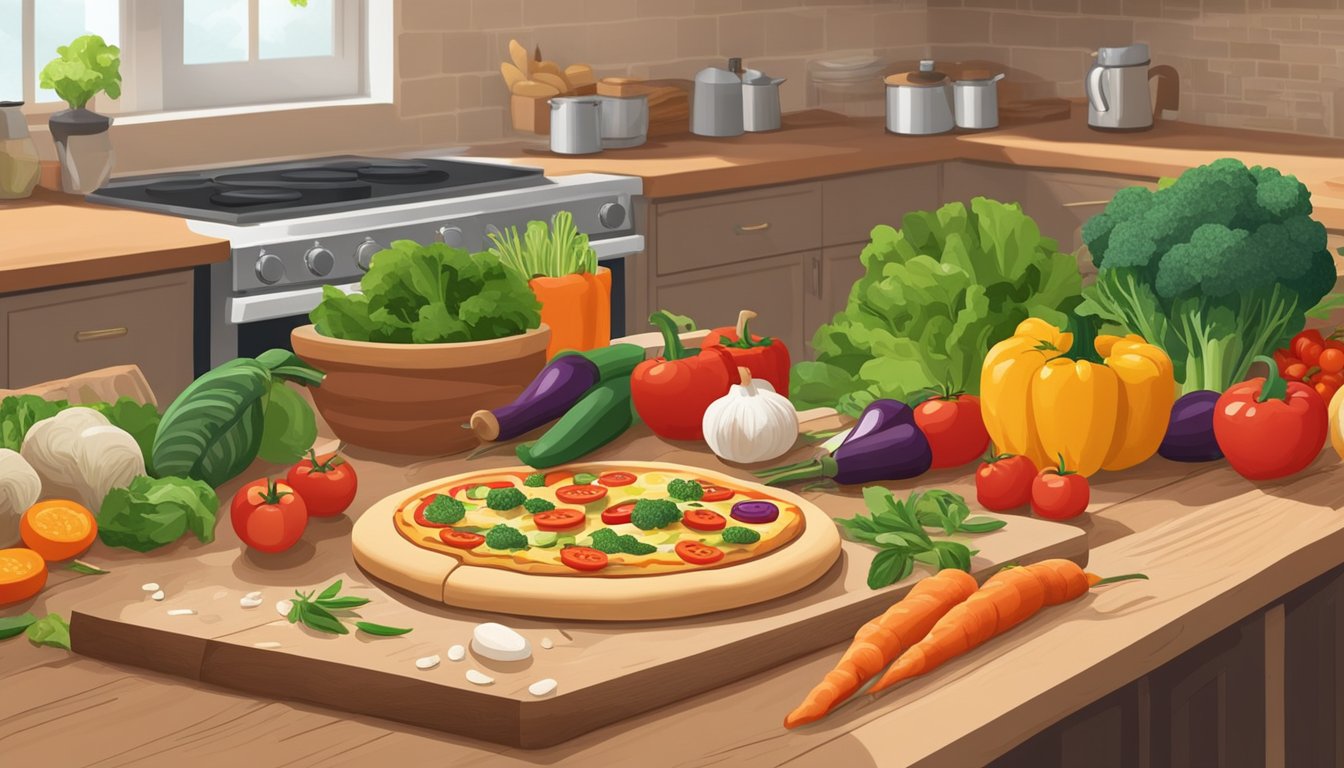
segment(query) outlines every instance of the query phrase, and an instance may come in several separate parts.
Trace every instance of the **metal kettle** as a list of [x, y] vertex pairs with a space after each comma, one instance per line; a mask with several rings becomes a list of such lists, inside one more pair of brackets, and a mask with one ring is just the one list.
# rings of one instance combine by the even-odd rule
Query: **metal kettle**
[[[1163, 110], [1179, 109], [1179, 78], [1175, 69], [1166, 65], [1150, 67], [1149, 47], [1141, 43], [1123, 47], [1101, 48], [1094, 54], [1095, 62], [1087, 74], [1085, 86], [1088, 103], [1088, 122], [1090, 127], [1100, 130], [1133, 131], [1150, 129]], [[1159, 78], [1156, 104], [1150, 89], [1150, 82], [1153, 77]]]
[[735, 71], [740, 65], [736, 59], [729, 62], [733, 69], [705, 68], [695, 76], [691, 118], [692, 133], [703, 136], [718, 137], [738, 136], [744, 132], [744, 99], [742, 78]]

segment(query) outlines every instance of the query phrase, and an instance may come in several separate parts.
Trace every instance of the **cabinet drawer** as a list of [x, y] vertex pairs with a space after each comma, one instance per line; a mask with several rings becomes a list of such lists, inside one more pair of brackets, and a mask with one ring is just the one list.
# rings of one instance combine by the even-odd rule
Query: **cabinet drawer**
[[781, 339], [798, 359], [802, 360], [805, 338], [805, 288], [807, 268], [820, 253], [809, 252], [713, 269], [657, 280], [654, 291], [654, 306], [692, 317], [701, 329], [734, 325], [740, 309], [751, 309], [760, 315], [750, 324], [753, 332]]
[[191, 272], [185, 272], [14, 296], [0, 301], [0, 314], [4, 322], [8, 386], [16, 389], [109, 366], [132, 364], [140, 367], [161, 403], [167, 403], [191, 382], [193, 370], [193, 293]]
[[665, 275], [746, 261], [769, 256], [815, 249], [821, 242], [821, 194], [819, 184], [786, 186], [749, 192], [707, 196], [658, 205], [654, 236], [657, 274]]
[[823, 244], [829, 246], [870, 240], [871, 229], [881, 223], [900, 229], [902, 217], [910, 211], [933, 210], [939, 206], [939, 168], [935, 165], [922, 166], [859, 174], [829, 180], [822, 183], [823, 212], [822, 217]]

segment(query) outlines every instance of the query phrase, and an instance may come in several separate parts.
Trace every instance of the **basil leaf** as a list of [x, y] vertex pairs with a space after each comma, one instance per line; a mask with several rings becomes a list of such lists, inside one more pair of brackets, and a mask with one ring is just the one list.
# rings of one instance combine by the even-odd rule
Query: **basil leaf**
[[295, 623], [299, 620], [302, 610], [301, 606], [304, 605], [304, 601], [300, 600], [291, 601], [291, 607], [286, 617], [291, 624]]
[[369, 622], [359, 621], [354, 624], [359, 630], [371, 635], [387, 637], [403, 635], [411, 632], [412, 628], [404, 628], [392, 627]]
[[26, 629], [37, 621], [36, 615], [30, 613], [26, 613], [21, 615], [12, 617], [0, 617], [0, 639], [6, 639], [11, 638], [23, 633]]
[[300, 611], [300, 619], [304, 625], [317, 631], [333, 634], [342, 635], [348, 634], [348, 629], [338, 619], [325, 609], [312, 603], [299, 603], [303, 606]]
[[85, 575], [104, 575], [109, 573], [109, 571], [88, 564], [78, 560], [73, 560], [67, 567], [68, 570]]
[[321, 600], [333, 598], [337, 596], [343, 586], [343, 579], [338, 579], [323, 590], [317, 597], [318, 600]]
[[868, 586], [872, 589], [880, 589], [902, 580], [911, 574], [913, 567], [913, 560], [904, 549], [892, 548], [879, 552], [870, 566], [867, 581]]
[[971, 551], [962, 543], [947, 541], [934, 542], [934, 550], [937, 552], [941, 568], [951, 568], [969, 572], [971, 565]]
[[925, 549], [927, 544], [926, 540], [917, 534], [911, 532], [900, 531], [896, 532], [889, 532], [876, 535], [874, 541], [880, 545], [908, 546], [918, 549]]
[[352, 596], [344, 596], [346, 597], [327, 598], [329, 599], [320, 598], [314, 601], [316, 605], [329, 611], [340, 610], [348, 610], [368, 604], [371, 601], [367, 598]]
[[34, 644], [60, 648], [67, 650], [71, 649], [69, 625], [59, 614], [48, 614], [27, 627], [26, 634], [30, 642]]
[[573, 483], [576, 485], [588, 485], [594, 483], [597, 479], [597, 475], [589, 473], [578, 473], [573, 476]]

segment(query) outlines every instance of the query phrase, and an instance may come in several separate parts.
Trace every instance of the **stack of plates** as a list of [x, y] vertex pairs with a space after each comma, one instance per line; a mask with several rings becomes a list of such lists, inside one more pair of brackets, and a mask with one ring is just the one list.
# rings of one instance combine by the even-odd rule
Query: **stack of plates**
[[889, 63], [879, 57], [869, 55], [823, 60], [813, 60], [808, 67], [810, 80], [816, 88], [827, 91], [858, 92], [863, 91], [882, 92], [882, 78], [887, 74]]

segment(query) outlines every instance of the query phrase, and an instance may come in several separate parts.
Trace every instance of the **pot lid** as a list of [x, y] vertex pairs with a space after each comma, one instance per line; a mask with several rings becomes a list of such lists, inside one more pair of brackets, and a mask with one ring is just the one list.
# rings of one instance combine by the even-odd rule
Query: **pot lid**
[[1131, 45], [1119, 47], [1100, 47], [1096, 53], [1096, 63], [1100, 66], [1128, 66], [1147, 65], [1150, 60], [1149, 46], [1144, 43], [1136, 43]]
[[0, 108], [20, 107], [24, 105], [24, 101], [0, 100]]
[[726, 69], [716, 68], [711, 67], [700, 70], [695, 77], [695, 82], [699, 83], [712, 84], [740, 85], [742, 81], [738, 75]]
[[883, 80], [887, 85], [896, 86], [933, 87], [947, 84], [949, 80], [948, 76], [944, 73], [933, 69], [934, 64], [933, 60], [921, 60], [917, 71], [912, 71], [894, 74], [887, 77]]

